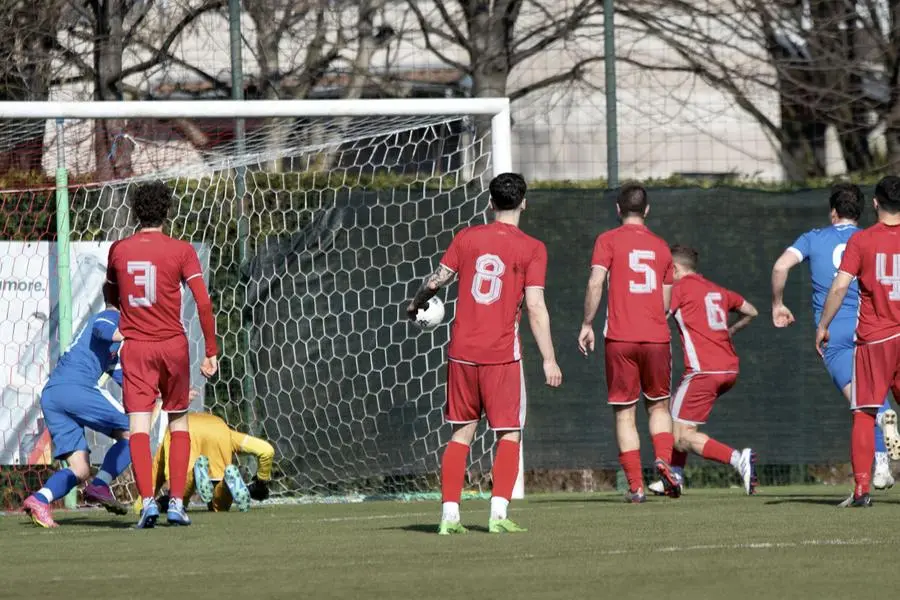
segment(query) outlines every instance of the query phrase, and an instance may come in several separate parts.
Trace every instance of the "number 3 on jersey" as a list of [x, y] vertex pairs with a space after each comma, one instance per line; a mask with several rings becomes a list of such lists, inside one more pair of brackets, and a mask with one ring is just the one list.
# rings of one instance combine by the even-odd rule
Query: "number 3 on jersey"
[[475, 262], [475, 275], [472, 282], [471, 292], [474, 299], [478, 304], [489, 305], [499, 300], [502, 290], [502, 282], [501, 277], [505, 271], [505, 265], [498, 255], [485, 254], [478, 257]]
[[648, 294], [657, 289], [657, 280], [656, 273], [648, 262], [655, 260], [655, 252], [648, 250], [634, 250], [629, 253], [629, 266], [631, 270], [638, 274], [643, 276], [643, 281], [629, 280], [629, 292], [636, 294]]
[[128, 261], [126, 266], [128, 274], [133, 276], [135, 285], [143, 288], [143, 295], [139, 296], [135, 296], [130, 293], [128, 297], [129, 305], [133, 307], [151, 307], [156, 301], [156, 281], [157, 269], [155, 265], [148, 261]]

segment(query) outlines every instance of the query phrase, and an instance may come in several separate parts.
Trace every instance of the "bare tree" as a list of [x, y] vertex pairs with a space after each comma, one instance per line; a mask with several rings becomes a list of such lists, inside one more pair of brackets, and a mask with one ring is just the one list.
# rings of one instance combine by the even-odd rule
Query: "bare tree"
[[[698, 78], [727, 95], [762, 127], [776, 148], [788, 179], [796, 180], [825, 175], [825, 136], [828, 126], [834, 127], [848, 172], [869, 172], [878, 166], [868, 139], [879, 126], [886, 131], [889, 164], [900, 164], [900, 122], [891, 115], [899, 115], [897, 81], [900, 64], [900, 4], [890, 1], [891, 11], [882, 10], [887, 4], [872, 0], [724, 0], [700, 2], [685, 0], [635, 0], [616, 7], [623, 19], [619, 28], [642, 40], [660, 40], [667, 49], [665, 60], [642, 53], [636, 45], [617, 59], [646, 70], [677, 72]], [[766, 103], [774, 94], [778, 99], [778, 115], [772, 114]]]
[[[52, 82], [57, 73], [54, 65], [56, 33], [62, 14], [62, 6], [66, 0], [48, 0], [42, 3], [25, 0], [2, 0], [0, 4], [0, 91], [0, 101], [44, 101], [48, 99]], [[0, 121], [0, 172], [36, 172], [41, 170], [43, 157], [43, 139], [46, 125], [43, 121]]]

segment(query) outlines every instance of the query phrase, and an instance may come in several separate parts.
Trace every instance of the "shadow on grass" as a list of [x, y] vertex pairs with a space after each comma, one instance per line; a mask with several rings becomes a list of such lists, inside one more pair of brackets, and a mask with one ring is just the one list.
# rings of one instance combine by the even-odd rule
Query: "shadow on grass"
[[114, 529], [124, 529], [133, 528], [135, 522], [127, 519], [117, 520], [107, 520], [87, 518], [58, 518], [56, 520], [60, 527], [69, 527], [73, 526], [88, 527], [96, 527]]
[[[400, 526], [383, 528], [383, 530], [395, 530], [433, 535], [437, 535], [438, 528], [438, 524], [417, 523]], [[476, 532], [487, 533], [488, 531], [487, 526], [477, 525], [464, 525], [469, 532]], [[456, 534], [459, 535], [466, 535], [464, 534]]]
[[[578, 497], [568, 498], [528, 498], [526, 495], [526, 500], [531, 504], [545, 504], [568, 503], [604, 503], [625, 504], [623, 495], [608, 493], [601, 495], [582, 495]], [[648, 496], [648, 501], [653, 502], [654, 496]]]
[[[836, 507], [848, 497], [848, 495], [823, 497], [822, 496], [797, 494], [789, 494], [785, 495], [776, 495], [765, 501], [765, 505], [799, 504], [818, 505]], [[873, 504], [891, 504], [895, 505], [900, 504], [900, 499], [879, 497], [877, 495], [873, 497]]]

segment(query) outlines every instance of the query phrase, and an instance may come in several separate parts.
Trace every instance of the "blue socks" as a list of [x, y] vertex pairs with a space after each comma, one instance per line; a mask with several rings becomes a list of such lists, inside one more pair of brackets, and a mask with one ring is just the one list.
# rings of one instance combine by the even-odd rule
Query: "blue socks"
[[47, 480], [44, 486], [34, 495], [38, 500], [46, 504], [48, 504], [65, 496], [79, 483], [78, 479], [72, 471], [68, 468], [56, 472]]
[[107, 451], [100, 469], [96, 476], [91, 483], [94, 485], [103, 485], [107, 486], [120, 474], [128, 467], [131, 461], [128, 439], [120, 439]]

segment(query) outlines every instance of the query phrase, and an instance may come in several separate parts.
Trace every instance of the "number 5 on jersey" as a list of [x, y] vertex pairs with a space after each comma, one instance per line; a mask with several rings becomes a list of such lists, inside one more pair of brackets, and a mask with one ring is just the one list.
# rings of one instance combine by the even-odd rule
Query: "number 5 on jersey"
[[135, 285], [142, 288], [143, 292], [142, 296], [137, 296], [130, 294], [128, 296], [129, 305], [133, 307], [151, 307], [156, 301], [156, 283], [157, 269], [155, 265], [148, 261], [128, 261], [126, 266], [128, 274], [133, 276], [133, 280]]
[[629, 280], [629, 292], [636, 294], [648, 294], [657, 289], [657, 280], [656, 273], [649, 262], [655, 260], [655, 252], [648, 250], [634, 250], [629, 253], [629, 266], [631, 270], [638, 274], [643, 276], [643, 281]]

